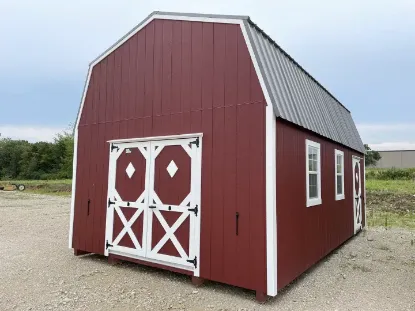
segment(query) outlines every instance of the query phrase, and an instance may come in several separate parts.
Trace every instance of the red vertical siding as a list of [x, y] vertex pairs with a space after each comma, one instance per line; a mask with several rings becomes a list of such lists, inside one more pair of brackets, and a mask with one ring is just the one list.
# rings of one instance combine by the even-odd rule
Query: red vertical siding
[[[201, 215], [201, 277], [266, 292], [265, 211], [265, 101], [239, 25], [157, 20], [149, 24], [110, 55], [94, 67], [79, 125], [78, 160], [75, 199], [74, 248], [102, 254], [104, 249], [106, 203], [109, 152], [107, 140], [115, 139], [203, 132]], [[236, 212], [239, 212], [239, 234], [236, 235]], [[91, 200], [89, 216], [87, 212], [87, 199]]]
[[[363, 155], [282, 120], [277, 119], [277, 178], [277, 238], [278, 256], [277, 260], [278, 270], [278, 290], [287, 285], [314, 264], [353, 235], [354, 231], [353, 202], [352, 155], [362, 157]], [[306, 138], [321, 144], [321, 172], [322, 204], [306, 208]], [[335, 201], [335, 148], [344, 152], [344, 164], [345, 200]], [[363, 175], [363, 158], [362, 160], [362, 177]]]

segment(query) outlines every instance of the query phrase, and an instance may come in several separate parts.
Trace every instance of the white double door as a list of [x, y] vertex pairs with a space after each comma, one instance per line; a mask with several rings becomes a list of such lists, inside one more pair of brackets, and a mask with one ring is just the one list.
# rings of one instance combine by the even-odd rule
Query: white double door
[[136, 142], [111, 143], [110, 149], [108, 191], [106, 224], [105, 255], [110, 253], [183, 269], [194, 271], [194, 275], [199, 276], [200, 224], [201, 213], [200, 204], [201, 160], [201, 136], [191, 138], [159, 140]]

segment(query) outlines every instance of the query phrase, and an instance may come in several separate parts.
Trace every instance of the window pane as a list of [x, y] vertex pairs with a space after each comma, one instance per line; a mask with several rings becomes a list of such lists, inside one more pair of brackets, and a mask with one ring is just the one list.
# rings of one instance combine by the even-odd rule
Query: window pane
[[337, 173], [342, 173], [342, 157], [341, 155], [337, 155]]
[[309, 167], [309, 171], [313, 171], [316, 172], [317, 170], [317, 152], [318, 152], [317, 148], [309, 146], [308, 149], [308, 155]]
[[318, 196], [317, 176], [317, 175], [318, 174], [309, 174], [309, 197], [312, 198], [317, 198]]
[[313, 171], [316, 172], [317, 170], [317, 161], [315, 160], [309, 160], [309, 171]]
[[337, 194], [339, 195], [343, 194], [342, 191], [343, 193], [342, 189], [343, 191], [342, 182], [342, 176], [340, 175], [336, 177], [337, 179]]

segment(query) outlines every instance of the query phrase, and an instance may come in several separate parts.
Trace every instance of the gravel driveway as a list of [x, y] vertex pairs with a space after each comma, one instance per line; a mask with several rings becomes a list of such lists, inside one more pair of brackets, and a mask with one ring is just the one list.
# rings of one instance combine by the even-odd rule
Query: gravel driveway
[[415, 245], [411, 246], [411, 240], [415, 238], [415, 233], [410, 231], [373, 229], [362, 233], [339, 249], [275, 297], [262, 306], [254, 301], [254, 292], [207, 281], [203, 287], [196, 288], [191, 285], [189, 277], [169, 272], [128, 263], [110, 266], [105, 257], [93, 255], [74, 257], [71, 250], [67, 249], [70, 199], [65, 197], [44, 196], [12, 192], [0, 192], [0, 310], [212, 310], [415, 310]]

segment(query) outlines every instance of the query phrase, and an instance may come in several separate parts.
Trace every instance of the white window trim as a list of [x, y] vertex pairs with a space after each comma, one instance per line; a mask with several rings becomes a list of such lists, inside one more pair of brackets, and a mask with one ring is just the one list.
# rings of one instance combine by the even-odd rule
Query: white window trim
[[[344, 179], [344, 152], [339, 150], [335, 149], [335, 200], [341, 200], [345, 199]], [[338, 176], [341, 175], [342, 177], [342, 194], [337, 194], [337, 176]], [[340, 155], [341, 155], [342, 159], [342, 169], [341, 173], [337, 173], [337, 164], [338, 166], [337, 160], [337, 156]]]
[[[322, 204], [321, 191], [321, 159], [320, 144], [313, 141], [309, 140], [306, 139], [306, 189], [307, 201], [306, 203], [307, 207], [315, 206], [318, 205]], [[318, 197], [316, 198], [310, 198], [309, 195], [309, 160], [308, 151], [310, 146], [316, 148], [317, 150], [317, 177], [318, 193]]]

